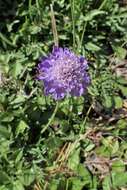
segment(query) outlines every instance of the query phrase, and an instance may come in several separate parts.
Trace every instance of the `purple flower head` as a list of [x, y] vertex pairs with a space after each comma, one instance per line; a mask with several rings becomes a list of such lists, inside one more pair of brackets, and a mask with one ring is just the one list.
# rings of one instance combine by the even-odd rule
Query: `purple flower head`
[[90, 82], [90, 78], [87, 72], [87, 68], [88, 68], [87, 62], [84, 57], [78, 56], [76, 55], [71, 51], [67, 48], [54, 47], [52, 53], [47, 57], [42, 58], [38, 66], [39, 74], [39, 80], [42, 80], [44, 84], [44, 91], [46, 95], [52, 95], [54, 99], [58, 100], [64, 98], [66, 94], [67, 95], [69, 94], [73, 96], [81, 96], [85, 91]]

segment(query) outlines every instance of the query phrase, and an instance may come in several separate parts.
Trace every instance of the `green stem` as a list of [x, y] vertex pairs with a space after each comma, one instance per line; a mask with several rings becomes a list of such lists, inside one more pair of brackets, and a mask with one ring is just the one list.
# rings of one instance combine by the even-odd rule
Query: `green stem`
[[28, 6], [29, 8], [29, 12], [28, 10], [30, 18], [32, 21], [31, 10], [32, 4], [32, 0], [29, 0]]
[[84, 26], [81, 38], [80, 43], [80, 49], [82, 46], [83, 40], [86, 29], [87, 25], [87, 20], [84, 25]]
[[75, 18], [74, 13], [75, 5], [74, 0], [70, 0], [71, 4], [71, 11], [72, 21], [73, 35], [73, 48], [75, 51], [75, 44], [76, 46], [75, 41]]
[[106, 5], [107, 0], [104, 0], [101, 4], [99, 8], [97, 9], [100, 10], [104, 7], [105, 3]]
[[7, 44], [11, 46], [16, 47], [13, 43], [9, 40], [0, 32], [0, 38]]
[[56, 45], [58, 47], [59, 44], [58, 39], [58, 35], [56, 26], [56, 22], [53, 8], [53, 7], [52, 3], [50, 6], [51, 12], [51, 19], [52, 25], [52, 29], [54, 40], [55, 47]]
[[66, 184], [66, 190], [68, 190], [69, 186], [69, 179], [68, 177]]
[[93, 103], [92, 103], [89, 108], [87, 112], [83, 122], [81, 126], [80, 133], [80, 135], [83, 131], [85, 125], [88, 117], [93, 106]]
[[45, 127], [41, 130], [41, 134], [43, 134], [47, 129], [53, 121], [58, 110], [59, 105], [59, 101], [58, 103], [57, 101], [55, 109], [53, 113]]

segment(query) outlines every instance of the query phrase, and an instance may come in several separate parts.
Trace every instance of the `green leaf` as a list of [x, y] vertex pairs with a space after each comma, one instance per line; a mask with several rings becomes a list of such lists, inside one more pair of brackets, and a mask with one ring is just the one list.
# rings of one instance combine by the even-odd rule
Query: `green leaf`
[[124, 119], [120, 119], [117, 123], [117, 128], [121, 129], [125, 129], [127, 126], [127, 121]]
[[12, 113], [8, 112], [3, 112], [0, 116], [1, 121], [6, 122], [10, 122], [14, 119], [14, 115]]
[[112, 171], [115, 172], [124, 172], [125, 170], [125, 165], [123, 161], [124, 160], [117, 160], [113, 162], [112, 165]]
[[8, 185], [2, 185], [1, 187], [0, 185], [0, 190], [11, 190], [6, 186]]
[[7, 154], [9, 153], [10, 149], [9, 147], [11, 143], [11, 141], [3, 138], [1, 138], [0, 141], [0, 156], [4, 156], [3, 157], [7, 158]]
[[50, 190], [57, 190], [58, 189], [59, 181], [60, 180], [52, 180], [50, 184]]
[[93, 51], [93, 52], [101, 50], [101, 48], [100, 47], [96, 45], [91, 42], [89, 42], [85, 45], [86, 49]]
[[10, 181], [10, 177], [8, 176], [9, 175], [4, 172], [5, 171], [0, 171], [0, 184], [3, 184], [11, 182]]
[[96, 145], [92, 143], [88, 145], [85, 149], [86, 152], [88, 152], [92, 150], [95, 146]]
[[13, 183], [13, 187], [12, 190], [25, 190], [24, 187], [21, 182], [17, 180], [18, 181], [14, 181]]
[[93, 20], [94, 17], [98, 15], [105, 14], [105, 11], [97, 10], [99, 9], [96, 9], [92, 10], [85, 15], [84, 20], [87, 21]]
[[83, 185], [86, 185], [86, 182], [83, 181], [79, 178], [75, 177], [71, 177], [70, 179], [69, 177], [69, 182], [71, 185], [72, 186], [71, 190], [83, 190], [81, 189], [85, 186]]
[[13, 64], [11, 71], [12, 76], [15, 78], [20, 74], [21, 74], [23, 67], [21, 64], [22, 63], [15, 62], [17, 63]]
[[16, 155], [15, 164], [18, 164], [21, 160], [23, 156], [23, 151], [21, 150], [17, 150]]
[[3, 137], [8, 139], [10, 137], [10, 133], [9, 129], [4, 126], [1, 126], [0, 124], [0, 138], [2, 138]]
[[112, 180], [114, 189], [115, 188], [120, 187], [124, 186], [123, 187], [127, 185], [127, 172], [119, 172], [115, 173], [117, 172], [112, 172]]
[[15, 47], [15, 46], [10, 40], [5, 37], [7, 36], [4, 36], [0, 31], [0, 36], [1, 40], [7, 44], [7, 45], [11, 45], [9, 46]]
[[114, 154], [118, 152], [119, 148], [119, 144], [118, 140], [116, 140], [113, 145], [112, 155], [113, 154]]
[[118, 58], [122, 59], [126, 59], [125, 58], [127, 54], [127, 53], [126, 49], [123, 48], [119, 46], [113, 45], [115, 46], [112, 46]]
[[25, 101], [25, 97], [23, 95], [19, 95], [14, 99], [15, 100], [11, 102], [12, 106], [14, 104], [19, 104]]
[[106, 176], [103, 181], [102, 183], [103, 189], [104, 190], [111, 190], [111, 180], [110, 176]]
[[29, 186], [35, 179], [36, 175], [34, 174], [36, 174], [34, 170], [33, 169], [32, 167], [31, 169], [27, 169], [21, 174], [23, 175], [19, 177], [21, 178], [19, 178], [23, 185], [25, 186]]
[[92, 183], [91, 174], [90, 173], [87, 169], [83, 164], [79, 164], [78, 167], [77, 171], [78, 175], [82, 178], [82, 182], [83, 181], [87, 184], [91, 184]]
[[76, 148], [70, 156], [68, 162], [68, 167], [73, 170], [77, 170], [78, 164], [79, 166], [80, 158], [79, 156], [80, 152], [80, 148], [77, 148], [77, 150]]
[[103, 103], [103, 105], [107, 108], [111, 108], [113, 106], [112, 97], [107, 95], [108, 96], [104, 96]]
[[18, 125], [16, 129], [16, 133], [17, 137], [19, 134], [23, 134], [25, 130], [29, 128], [29, 127], [26, 123], [25, 121], [21, 120]]
[[123, 102], [122, 98], [121, 98], [118, 96], [114, 96], [115, 108], [118, 109], [122, 108], [123, 104]]
[[[123, 95], [123, 96], [127, 96], [127, 87], [121, 86], [123, 85], [119, 85], [119, 89], [120, 89]], [[127, 81], [126, 82], [127, 84]]]
[[118, 78], [117, 76], [117, 83], [124, 85], [126, 85], [127, 84], [127, 80], [123, 77], [119, 76]]

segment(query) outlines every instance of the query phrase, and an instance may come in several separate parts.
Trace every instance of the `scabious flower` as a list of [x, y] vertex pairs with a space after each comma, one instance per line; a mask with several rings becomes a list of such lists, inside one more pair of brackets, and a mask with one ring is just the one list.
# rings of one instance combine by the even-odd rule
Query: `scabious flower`
[[81, 96], [85, 91], [90, 82], [90, 78], [87, 72], [88, 66], [87, 62], [84, 57], [75, 55], [74, 53], [67, 48], [55, 47], [54, 46], [52, 53], [48, 56], [41, 59], [39, 64], [38, 67], [39, 74], [38, 78], [43, 81], [44, 85], [44, 89], [45, 95], [52, 95], [52, 97], [56, 100], [62, 99], [63, 98], [67, 95], [77, 96]]

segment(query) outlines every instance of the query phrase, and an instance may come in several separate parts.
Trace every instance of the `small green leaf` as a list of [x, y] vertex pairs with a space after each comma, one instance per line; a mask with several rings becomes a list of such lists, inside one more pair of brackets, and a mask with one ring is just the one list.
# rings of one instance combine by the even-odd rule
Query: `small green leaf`
[[[123, 96], [127, 96], [127, 87], [121, 86], [123, 85], [119, 85], [119, 89], [120, 89], [123, 95]], [[127, 81], [126, 82], [127, 84]]]
[[88, 145], [85, 149], [86, 152], [88, 152], [92, 150], [95, 146], [96, 145], [92, 143]]
[[112, 172], [112, 180], [114, 189], [119, 187], [126, 186], [127, 184], [127, 172]]
[[117, 123], [117, 128], [121, 129], [125, 129], [127, 126], [127, 121], [124, 119], [120, 119]]
[[123, 48], [119, 46], [114, 46], [116, 45], [112, 46], [118, 58], [122, 59], [126, 59], [125, 58], [127, 54], [127, 53], [126, 49]]
[[111, 180], [110, 176], [106, 176], [103, 181], [102, 183], [103, 189], [104, 190], [111, 190]]
[[10, 137], [10, 133], [9, 129], [4, 126], [1, 126], [0, 124], [0, 137], [2, 138], [3, 137], [8, 139]]
[[32, 168], [30, 169], [25, 170], [22, 174], [23, 175], [19, 177], [21, 178], [19, 178], [23, 185], [25, 186], [29, 186], [35, 179], [36, 175], [35, 176], [35, 172]]
[[8, 112], [2, 112], [4, 113], [0, 115], [0, 117], [1, 121], [6, 122], [10, 122], [14, 119], [14, 115], [12, 113]]
[[8, 176], [9, 175], [4, 172], [4, 171], [0, 171], [0, 184], [9, 183], [10, 181], [10, 177]]
[[123, 77], [119, 76], [118, 78], [117, 76], [117, 83], [124, 85], [126, 85], [127, 84], [127, 80]]
[[93, 51], [93, 52], [98, 51], [101, 49], [100, 47], [96, 45], [91, 42], [89, 42], [85, 45], [86, 49]]
[[70, 157], [68, 161], [68, 167], [73, 170], [77, 170], [77, 168], [79, 164], [80, 160], [79, 156], [80, 150], [80, 148], [78, 148], [74, 150]]
[[99, 9], [96, 9], [92, 10], [85, 15], [84, 20], [87, 21], [93, 20], [94, 17], [98, 15], [105, 14], [105, 11], [97, 10]]
[[15, 78], [20, 74], [21, 74], [23, 67], [21, 64], [22, 63], [15, 62], [17, 63], [13, 64], [11, 71], [12, 76]]
[[113, 106], [112, 97], [107, 95], [108, 96], [104, 96], [103, 105], [107, 108], [111, 108]]
[[119, 144], [118, 140], [116, 140], [113, 145], [112, 155], [113, 154], [114, 154], [118, 152], [119, 148]]
[[69, 183], [70, 183], [72, 187], [71, 190], [83, 190], [81, 189], [85, 186], [83, 185], [86, 185], [86, 182], [82, 181], [80, 178], [76, 177], [72, 177], [70, 178], [69, 179]]
[[52, 180], [50, 184], [50, 190], [57, 190], [58, 189], [59, 181], [60, 180]]
[[16, 135], [18, 136], [20, 133], [23, 134], [25, 130], [29, 128], [29, 126], [24, 122], [26, 121], [21, 120], [18, 125], [16, 129]]
[[12, 190], [25, 190], [21, 182], [17, 180], [18, 181], [14, 181], [13, 183], [13, 187]]
[[15, 100], [10, 103], [10, 104], [14, 106], [15, 105], [19, 106], [19, 104], [25, 101], [25, 97], [23, 95], [19, 95], [14, 99]]
[[117, 172], [124, 172], [125, 170], [125, 165], [123, 161], [124, 160], [117, 160], [113, 162], [112, 165], [112, 171]]
[[115, 108], [118, 109], [122, 108], [123, 104], [123, 102], [122, 98], [121, 98], [118, 96], [114, 96]]
[[91, 184], [92, 182], [91, 175], [87, 168], [82, 164], [79, 164], [77, 172], [78, 172], [78, 174], [86, 184]]
[[20, 162], [23, 156], [23, 151], [22, 150], [18, 150], [16, 153], [15, 165], [16, 163], [17, 165], [19, 161]]

